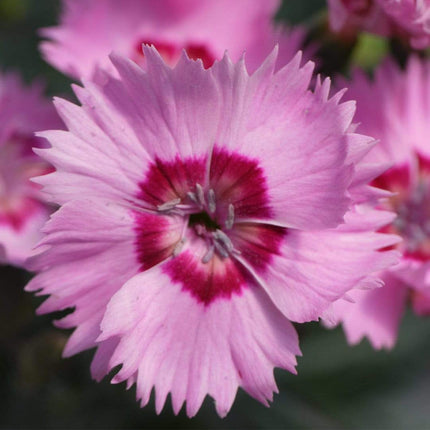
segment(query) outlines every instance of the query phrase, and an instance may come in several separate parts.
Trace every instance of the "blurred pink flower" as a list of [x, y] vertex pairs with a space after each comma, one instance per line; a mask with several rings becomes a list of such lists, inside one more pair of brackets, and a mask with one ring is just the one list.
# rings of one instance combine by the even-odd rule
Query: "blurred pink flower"
[[29, 181], [30, 177], [48, 172], [50, 166], [33, 153], [32, 147], [41, 145], [42, 139], [34, 137], [33, 133], [38, 130], [60, 126], [60, 120], [53, 107], [48, 101], [43, 99], [41, 85], [35, 84], [26, 88], [16, 74], [11, 73], [0, 75], [0, 250], [0, 262], [9, 264], [22, 265], [34, 246], [41, 237], [40, 229], [47, 219], [49, 210], [46, 204], [42, 201], [38, 191], [39, 187]]
[[430, 46], [430, 0], [378, 0], [379, 3], [388, 16], [392, 18], [398, 28], [398, 32], [404, 32], [410, 40], [412, 46], [417, 49], [423, 49]]
[[401, 262], [381, 275], [386, 284], [383, 288], [369, 292], [357, 291], [347, 294], [356, 304], [341, 300], [334, 305], [334, 315], [330, 315], [333, 323], [342, 322], [349, 342], [357, 343], [366, 335], [375, 348], [390, 348], [395, 344], [400, 320], [408, 298], [412, 300], [412, 305], [417, 314], [424, 315], [430, 312], [430, 100], [430, 63], [411, 58], [405, 72], [401, 70], [394, 64], [388, 61], [378, 69], [373, 83], [361, 72], [355, 73], [351, 82], [340, 82], [340, 86], [349, 85], [348, 97], [357, 100], [357, 120], [360, 124], [359, 131], [371, 135], [381, 141], [368, 155], [366, 161], [377, 163], [383, 162], [392, 167], [372, 183], [376, 186], [382, 187], [395, 193], [384, 202], [384, 207], [397, 213], [397, 218], [384, 230], [399, 234], [404, 241], [396, 246], [402, 254]]
[[145, 0], [63, 0], [63, 10], [59, 26], [41, 30], [42, 35], [49, 39], [41, 44], [41, 50], [46, 60], [63, 72], [77, 79], [91, 77], [97, 65], [114, 70], [107, 58], [112, 51], [128, 57], [141, 64], [144, 60], [142, 52], [142, 43], [153, 44], [169, 65], [174, 65], [178, 60], [184, 48], [187, 52], [188, 56], [193, 59], [201, 58], [205, 67], [209, 67], [215, 59], [220, 59], [227, 48], [231, 58], [237, 60], [246, 50], [246, 63], [249, 71], [254, 71], [271, 51], [277, 42], [279, 46], [278, 65], [283, 65], [290, 61], [303, 44], [306, 32], [301, 28], [288, 29], [280, 25], [276, 26], [271, 22], [280, 4], [279, 0]]
[[48, 248], [31, 260], [33, 269], [41, 271], [26, 288], [50, 296], [39, 309], [39, 314], [73, 307], [75, 311], [56, 323], [63, 328], [77, 327], [65, 347], [65, 357], [97, 345], [91, 373], [98, 381], [118, 365], [122, 365], [112, 382], [127, 381], [128, 386], [137, 383], [137, 397], [145, 406], [155, 386], [157, 412], [161, 410], [170, 391], [175, 414], [186, 400], [187, 415], [194, 416], [207, 394], [214, 398], [218, 413], [223, 416], [229, 411], [239, 386], [266, 405], [277, 390], [272, 368], [280, 367], [295, 373], [296, 355], [300, 353], [297, 335], [290, 321], [303, 322], [317, 319], [328, 306], [358, 284], [376, 287], [380, 281], [371, 274], [394, 262], [396, 252], [379, 250], [394, 243], [396, 236], [374, 232], [393, 218], [391, 213], [374, 210], [366, 204], [376, 191], [366, 186], [368, 180], [382, 172], [378, 166], [368, 169], [359, 162], [371, 147], [371, 138], [348, 132], [355, 109], [353, 103], [340, 103], [341, 93], [328, 100], [329, 82], [318, 83], [314, 93], [308, 90], [314, 64], [308, 63], [300, 69], [300, 55], [275, 74], [276, 50], [251, 77], [242, 60], [233, 65], [228, 55], [208, 69], [183, 55], [174, 69], [167, 67], [155, 49], [145, 48], [146, 70], [123, 57], [112, 56], [115, 78], [101, 72], [96, 83], [86, 82], [85, 88], [74, 87], [82, 107], [57, 99], [56, 106], [70, 131], [48, 131], [41, 134], [51, 142], [53, 148], [37, 151], [58, 170], [38, 180], [61, 208], [45, 226], [46, 237], [40, 243]]
[[363, 30], [385, 36], [390, 33], [390, 22], [386, 15], [379, 5], [376, 0], [328, 0], [329, 14], [329, 20], [331, 28], [338, 33], [340, 31], [354, 34], [358, 31]]
[[362, 30], [377, 34], [384, 36], [397, 36], [410, 40], [411, 45], [417, 49], [424, 49], [430, 45], [430, 0], [328, 0], [330, 25], [333, 30], [353, 33]]

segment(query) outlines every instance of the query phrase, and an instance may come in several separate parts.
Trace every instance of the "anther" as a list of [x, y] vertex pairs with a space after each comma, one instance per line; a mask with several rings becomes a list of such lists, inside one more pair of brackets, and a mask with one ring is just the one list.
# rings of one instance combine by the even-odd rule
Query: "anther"
[[215, 241], [213, 242], [216, 249], [222, 257], [226, 258], [230, 255], [229, 254], [225, 248], [217, 241]]
[[181, 199], [179, 198], [177, 198], [170, 201], [164, 203], [160, 205], [157, 205], [157, 210], [160, 211], [165, 212], [163, 211], [168, 211], [175, 208], [181, 201]]
[[204, 192], [202, 187], [201, 185], [197, 183], [196, 186], [196, 192], [198, 203], [203, 207], [205, 204]]
[[213, 189], [210, 189], [208, 193], [208, 198], [209, 212], [214, 213], [216, 209], [216, 206], [215, 193]]
[[183, 248], [185, 241], [185, 239], [183, 238], [177, 242], [174, 248], [172, 253], [173, 257], [175, 257], [179, 255]]
[[197, 198], [195, 194], [196, 193], [191, 192], [187, 192], [187, 196], [195, 203], [198, 203]]
[[206, 253], [203, 257], [201, 261], [205, 264], [209, 262], [212, 258], [214, 254], [215, 248], [215, 246], [213, 245], [211, 245]]
[[213, 236], [215, 240], [214, 243], [216, 244], [218, 240], [220, 242], [219, 243], [223, 245], [224, 249], [229, 253], [233, 251], [234, 246], [230, 239], [224, 232], [220, 230], [215, 230], [217, 231], [213, 232]]
[[225, 222], [225, 225], [227, 229], [231, 229], [233, 227], [235, 215], [234, 210], [234, 205], [230, 203], [228, 207], [228, 214], [227, 218]]

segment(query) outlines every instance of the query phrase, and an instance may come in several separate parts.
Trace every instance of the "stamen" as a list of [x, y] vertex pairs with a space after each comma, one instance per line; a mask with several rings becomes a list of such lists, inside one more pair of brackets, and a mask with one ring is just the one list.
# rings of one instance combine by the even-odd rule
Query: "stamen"
[[194, 203], [198, 203], [197, 199], [196, 194], [192, 192], [188, 192], [187, 195]]
[[205, 264], [209, 262], [212, 258], [214, 254], [215, 248], [215, 246], [213, 245], [211, 245], [206, 253], [203, 257], [201, 261]]
[[183, 248], [185, 242], [185, 238], [183, 238], [177, 242], [174, 248], [172, 253], [173, 257], [175, 257], [179, 255]]
[[219, 242], [215, 240], [213, 243], [216, 249], [222, 257], [226, 258], [230, 255], [229, 254], [225, 248]]
[[216, 206], [215, 193], [213, 189], [210, 189], [208, 193], [208, 198], [209, 212], [214, 213], [216, 210]]
[[225, 222], [225, 225], [227, 229], [231, 229], [233, 227], [235, 215], [234, 210], [234, 205], [230, 203], [228, 207], [228, 214], [227, 218]]
[[160, 205], [157, 205], [157, 210], [162, 212], [169, 211], [175, 208], [181, 201], [181, 199], [179, 198], [177, 198], [170, 201], [164, 203]]
[[202, 207], [205, 206], [205, 200], [204, 193], [203, 189], [201, 185], [197, 183], [196, 186], [196, 193], [198, 202]]
[[224, 232], [220, 230], [215, 230], [217, 231], [213, 232], [213, 236], [215, 240], [214, 244], [216, 244], [218, 240], [229, 253], [233, 251], [234, 246], [230, 239]]

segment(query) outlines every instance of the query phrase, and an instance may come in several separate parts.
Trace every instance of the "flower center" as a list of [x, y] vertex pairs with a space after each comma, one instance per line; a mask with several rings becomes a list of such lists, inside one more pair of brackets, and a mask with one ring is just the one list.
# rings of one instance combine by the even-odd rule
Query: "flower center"
[[217, 208], [215, 191], [212, 188], [206, 193], [201, 185], [197, 183], [192, 191], [187, 191], [185, 199], [177, 198], [157, 206], [158, 211], [166, 215], [177, 215], [188, 218], [187, 230], [175, 249], [173, 254], [177, 254], [182, 250], [182, 246], [186, 240], [199, 239], [203, 241], [207, 247], [207, 251], [202, 258], [202, 262], [206, 264], [213, 258], [216, 252], [221, 259], [229, 257], [233, 253], [241, 253], [235, 249], [231, 240], [224, 230], [228, 231], [232, 229], [234, 222], [234, 205], [230, 203], [226, 206], [224, 205]]
[[219, 298], [227, 298], [251, 284], [245, 280], [252, 276], [250, 268], [256, 273], [264, 273], [274, 255], [278, 255], [281, 244], [288, 229], [271, 225], [271, 212], [265, 176], [257, 160], [251, 159], [240, 154], [215, 147], [210, 158], [210, 167], [206, 156], [183, 158], [177, 157], [171, 161], [156, 160], [147, 170], [136, 198], [154, 209], [135, 212], [136, 247], [137, 257], [141, 264], [141, 270], [146, 270], [155, 265], [165, 261], [163, 270], [174, 282], [178, 282], [200, 302], [206, 305]]
[[206, 231], [215, 231], [221, 227], [205, 212], [200, 212], [196, 213], [190, 215], [188, 223], [188, 227], [193, 228], [197, 231], [196, 232], [200, 231], [203, 229]]
[[404, 199], [394, 199], [393, 208], [397, 212], [397, 217], [393, 224], [394, 228], [404, 239], [405, 252], [412, 256], [426, 259], [430, 258], [430, 180], [421, 180], [412, 191], [410, 196]]
[[376, 181], [377, 185], [387, 189], [396, 193], [388, 200], [388, 207], [396, 213], [397, 217], [389, 229], [403, 238], [403, 243], [399, 244], [399, 247], [405, 255], [422, 260], [426, 260], [430, 258], [430, 171], [428, 162], [419, 158], [419, 166], [416, 180], [411, 179], [411, 172], [406, 168], [400, 168], [392, 169]]

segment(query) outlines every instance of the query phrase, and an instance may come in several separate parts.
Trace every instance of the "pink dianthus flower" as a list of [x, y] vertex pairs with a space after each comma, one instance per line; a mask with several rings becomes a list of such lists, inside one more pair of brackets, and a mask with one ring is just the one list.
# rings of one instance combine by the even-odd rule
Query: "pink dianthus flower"
[[37, 186], [29, 181], [32, 176], [40, 175], [49, 171], [49, 165], [32, 152], [32, 147], [42, 145], [42, 139], [34, 137], [34, 131], [60, 126], [60, 120], [51, 104], [43, 98], [41, 85], [35, 84], [26, 88], [16, 73], [0, 74], [0, 250], [0, 262], [16, 265], [23, 265], [25, 260], [30, 254], [32, 249], [41, 238], [40, 229], [46, 221], [50, 210], [39, 194]]
[[[386, 286], [372, 291], [355, 291], [347, 294], [355, 303], [342, 300], [334, 304], [332, 322], [342, 322], [348, 341], [355, 345], [366, 335], [375, 348], [391, 348], [396, 342], [399, 323], [408, 298], [415, 312], [420, 315], [430, 314], [430, 120], [430, 63], [411, 58], [404, 72], [393, 63], [388, 61], [377, 70], [373, 83], [362, 72], [356, 72], [349, 84], [348, 97], [357, 101], [357, 120], [360, 124], [359, 131], [376, 137], [381, 142], [365, 157], [368, 163], [386, 163], [392, 167], [372, 183], [389, 190], [393, 193], [384, 203], [384, 208], [394, 211], [398, 217], [384, 230], [399, 234], [404, 240], [395, 247], [403, 254], [400, 263], [380, 274]], [[342, 80], [341, 86], [347, 84]]]
[[384, 36], [395, 36], [409, 40], [412, 46], [417, 49], [424, 49], [430, 45], [430, 0], [328, 0], [330, 26], [335, 31], [339, 31], [356, 33], [358, 31], [363, 30]]
[[272, 20], [280, 4], [279, 0], [124, 0], [63, 0], [63, 10], [59, 26], [42, 30], [42, 35], [51, 40], [41, 43], [41, 50], [46, 60], [63, 72], [77, 79], [91, 77], [97, 65], [113, 70], [107, 57], [113, 50], [143, 65], [142, 43], [154, 45], [167, 63], [173, 65], [177, 62], [184, 48], [189, 57], [195, 59], [200, 58], [208, 68], [216, 59], [220, 59], [227, 48], [232, 59], [237, 60], [246, 50], [246, 62], [249, 70], [255, 70], [272, 50], [275, 44], [279, 44], [279, 64], [283, 65], [290, 61], [303, 44], [306, 32], [301, 28], [289, 29], [280, 25], [274, 25]]
[[328, 0], [329, 16], [330, 27], [337, 32], [341, 31], [354, 34], [358, 31], [363, 30], [385, 36], [390, 33], [390, 21], [376, 0]]
[[393, 218], [389, 212], [375, 211], [367, 202], [377, 191], [365, 185], [381, 171], [377, 165], [368, 169], [359, 162], [372, 146], [371, 138], [348, 132], [354, 112], [354, 103], [340, 103], [341, 92], [329, 100], [329, 82], [318, 83], [315, 92], [308, 90], [314, 64], [300, 65], [300, 55], [276, 73], [276, 50], [253, 75], [249, 75], [242, 59], [235, 65], [227, 55], [208, 69], [183, 55], [174, 69], [167, 66], [154, 48], [145, 48], [146, 70], [120, 56], [112, 56], [115, 76], [100, 73], [96, 82], [74, 87], [82, 107], [59, 99], [55, 104], [69, 131], [48, 131], [41, 134], [51, 142], [53, 148], [36, 151], [57, 168], [55, 172], [38, 180], [61, 208], [45, 226], [41, 254], [32, 259], [32, 268], [40, 272], [26, 288], [50, 296], [39, 308], [40, 314], [73, 307], [75, 311], [56, 323], [61, 328], [76, 328], [65, 349], [66, 356], [97, 346], [91, 372], [98, 381], [118, 365], [122, 366], [112, 381], [137, 385], [137, 397], [145, 406], [155, 386], [156, 410], [160, 412], [170, 391], [175, 414], [186, 400], [187, 415], [194, 416], [207, 394], [214, 398], [217, 411], [222, 417], [229, 411], [239, 386], [266, 405], [277, 389], [272, 370], [277, 366], [295, 373], [296, 355], [300, 353], [297, 335], [290, 321], [303, 322], [317, 319], [330, 304], [358, 285], [377, 286], [380, 281], [371, 274], [394, 262], [396, 252], [379, 250], [397, 239], [389, 234], [374, 232]]
[[378, 0], [380, 6], [394, 22], [400, 33], [405, 33], [410, 40], [411, 45], [417, 49], [423, 49], [430, 46], [430, 0]]

